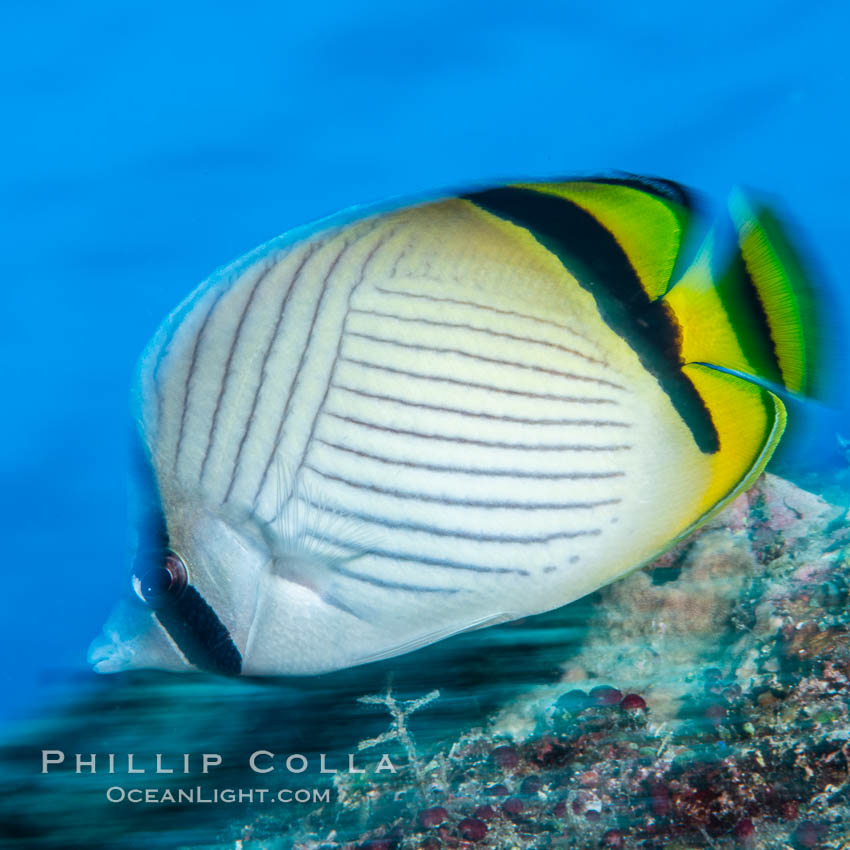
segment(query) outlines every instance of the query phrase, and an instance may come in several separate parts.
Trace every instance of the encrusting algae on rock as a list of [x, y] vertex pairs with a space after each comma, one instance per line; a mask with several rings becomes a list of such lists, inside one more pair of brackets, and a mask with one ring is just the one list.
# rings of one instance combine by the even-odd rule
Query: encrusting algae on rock
[[[825, 848], [846, 848], [850, 832], [850, 619], [846, 606], [850, 575], [850, 535], [845, 510], [768, 474], [704, 528], [649, 567], [600, 592], [583, 646], [564, 662], [562, 681], [528, 690], [496, 714], [486, 728], [469, 729], [442, 753], [417, 756], [420, 765], [380, 779], [342, 776], [336, 780], [339, 802], [312, 816], [304, 826], [317, 832], [291, 837], [296, 848], [556, 848]], [[345, 836], [342, 827], [329, 836], [318, 824], [351, 824], [354, 809], [360, 814], [360, 835]]]

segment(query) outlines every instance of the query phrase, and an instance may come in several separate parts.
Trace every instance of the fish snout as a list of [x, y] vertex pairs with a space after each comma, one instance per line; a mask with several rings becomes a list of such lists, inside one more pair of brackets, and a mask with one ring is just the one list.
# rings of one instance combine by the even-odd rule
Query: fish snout
[[119, 672], [133, 667], [133, 652], [128, 643], [123, 645], [115, 634], [109, 634], [105, 630], [91, 642], [87, 655], [87, 661], [97, 673], [110, 673]]
[[155, 668], [176, 671], [193, 669], [179, 650], [152, 610], [130, 597], [122, 599], [112, 612], [103, 627], [102, 633], [91, 642], [86, 658], [96, 673], [113, 673], [131, 669]]

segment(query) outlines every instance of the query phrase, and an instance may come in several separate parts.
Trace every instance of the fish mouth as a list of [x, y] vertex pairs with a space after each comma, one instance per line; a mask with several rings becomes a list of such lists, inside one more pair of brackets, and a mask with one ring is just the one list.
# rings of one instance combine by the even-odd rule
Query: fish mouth
[[150, 609], [131, 598], [124, 598], [116, 606], [103, 627], [102, 633], [94, 639], [88, 649], [87, 660], [95, 672], [103, 674], [115, 673], [131, 669], [154, 668], [175, 671], [186, 671], [192, 667]]
[[93, 640], [88, 649], [87, 660], [95, 672], [103, 674], [119, 672], [132, 667], [133, 652], [127, 644], [122, 645], [117, 639], [117, 635], [109, 635], [105, 631]]

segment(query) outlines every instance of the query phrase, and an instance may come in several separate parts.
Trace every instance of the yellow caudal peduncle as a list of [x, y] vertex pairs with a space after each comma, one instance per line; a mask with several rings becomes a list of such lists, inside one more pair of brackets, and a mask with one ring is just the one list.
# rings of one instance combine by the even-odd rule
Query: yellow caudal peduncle
[[720, 448], [716, 453], [704, 457], [710, 468], [709, 484], [702, 496], [693, 525], [698, 524], [750, 486], [762, 471], [776, 447], [785, 427], [785, 406], [775, 394], [737, 376], [698, 364], [684, 366], [684, 372], [694, 384], [707, 405], [719, 437]]

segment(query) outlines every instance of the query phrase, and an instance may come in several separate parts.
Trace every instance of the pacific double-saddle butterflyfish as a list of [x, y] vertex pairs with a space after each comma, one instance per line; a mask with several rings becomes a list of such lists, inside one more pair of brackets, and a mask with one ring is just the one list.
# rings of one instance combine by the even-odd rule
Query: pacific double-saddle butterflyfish
[[[153, 493], [126, 594], [88, 654], [101, 673], [140, 667], [261, 675], [321, 673], [405, 653], [454, 634], [553, 609], [605, 585], [665, 551], [750, 485], [764, 468], [784, 430], [786, 413], [778, 392], [815, 396], [818, 373], [812, 289], [787, 235], [770, 209], [736, 192], [719, 225], [706, 228], [689, 191], [671, 181], [627, 176], [504, 185], [307, 228], [279, 237], [211, 276], [166, 319], [141, 357], [136, 394], [139, 434]], [[736, 237], [727, 251], [718, 242], [724, 227]]]

